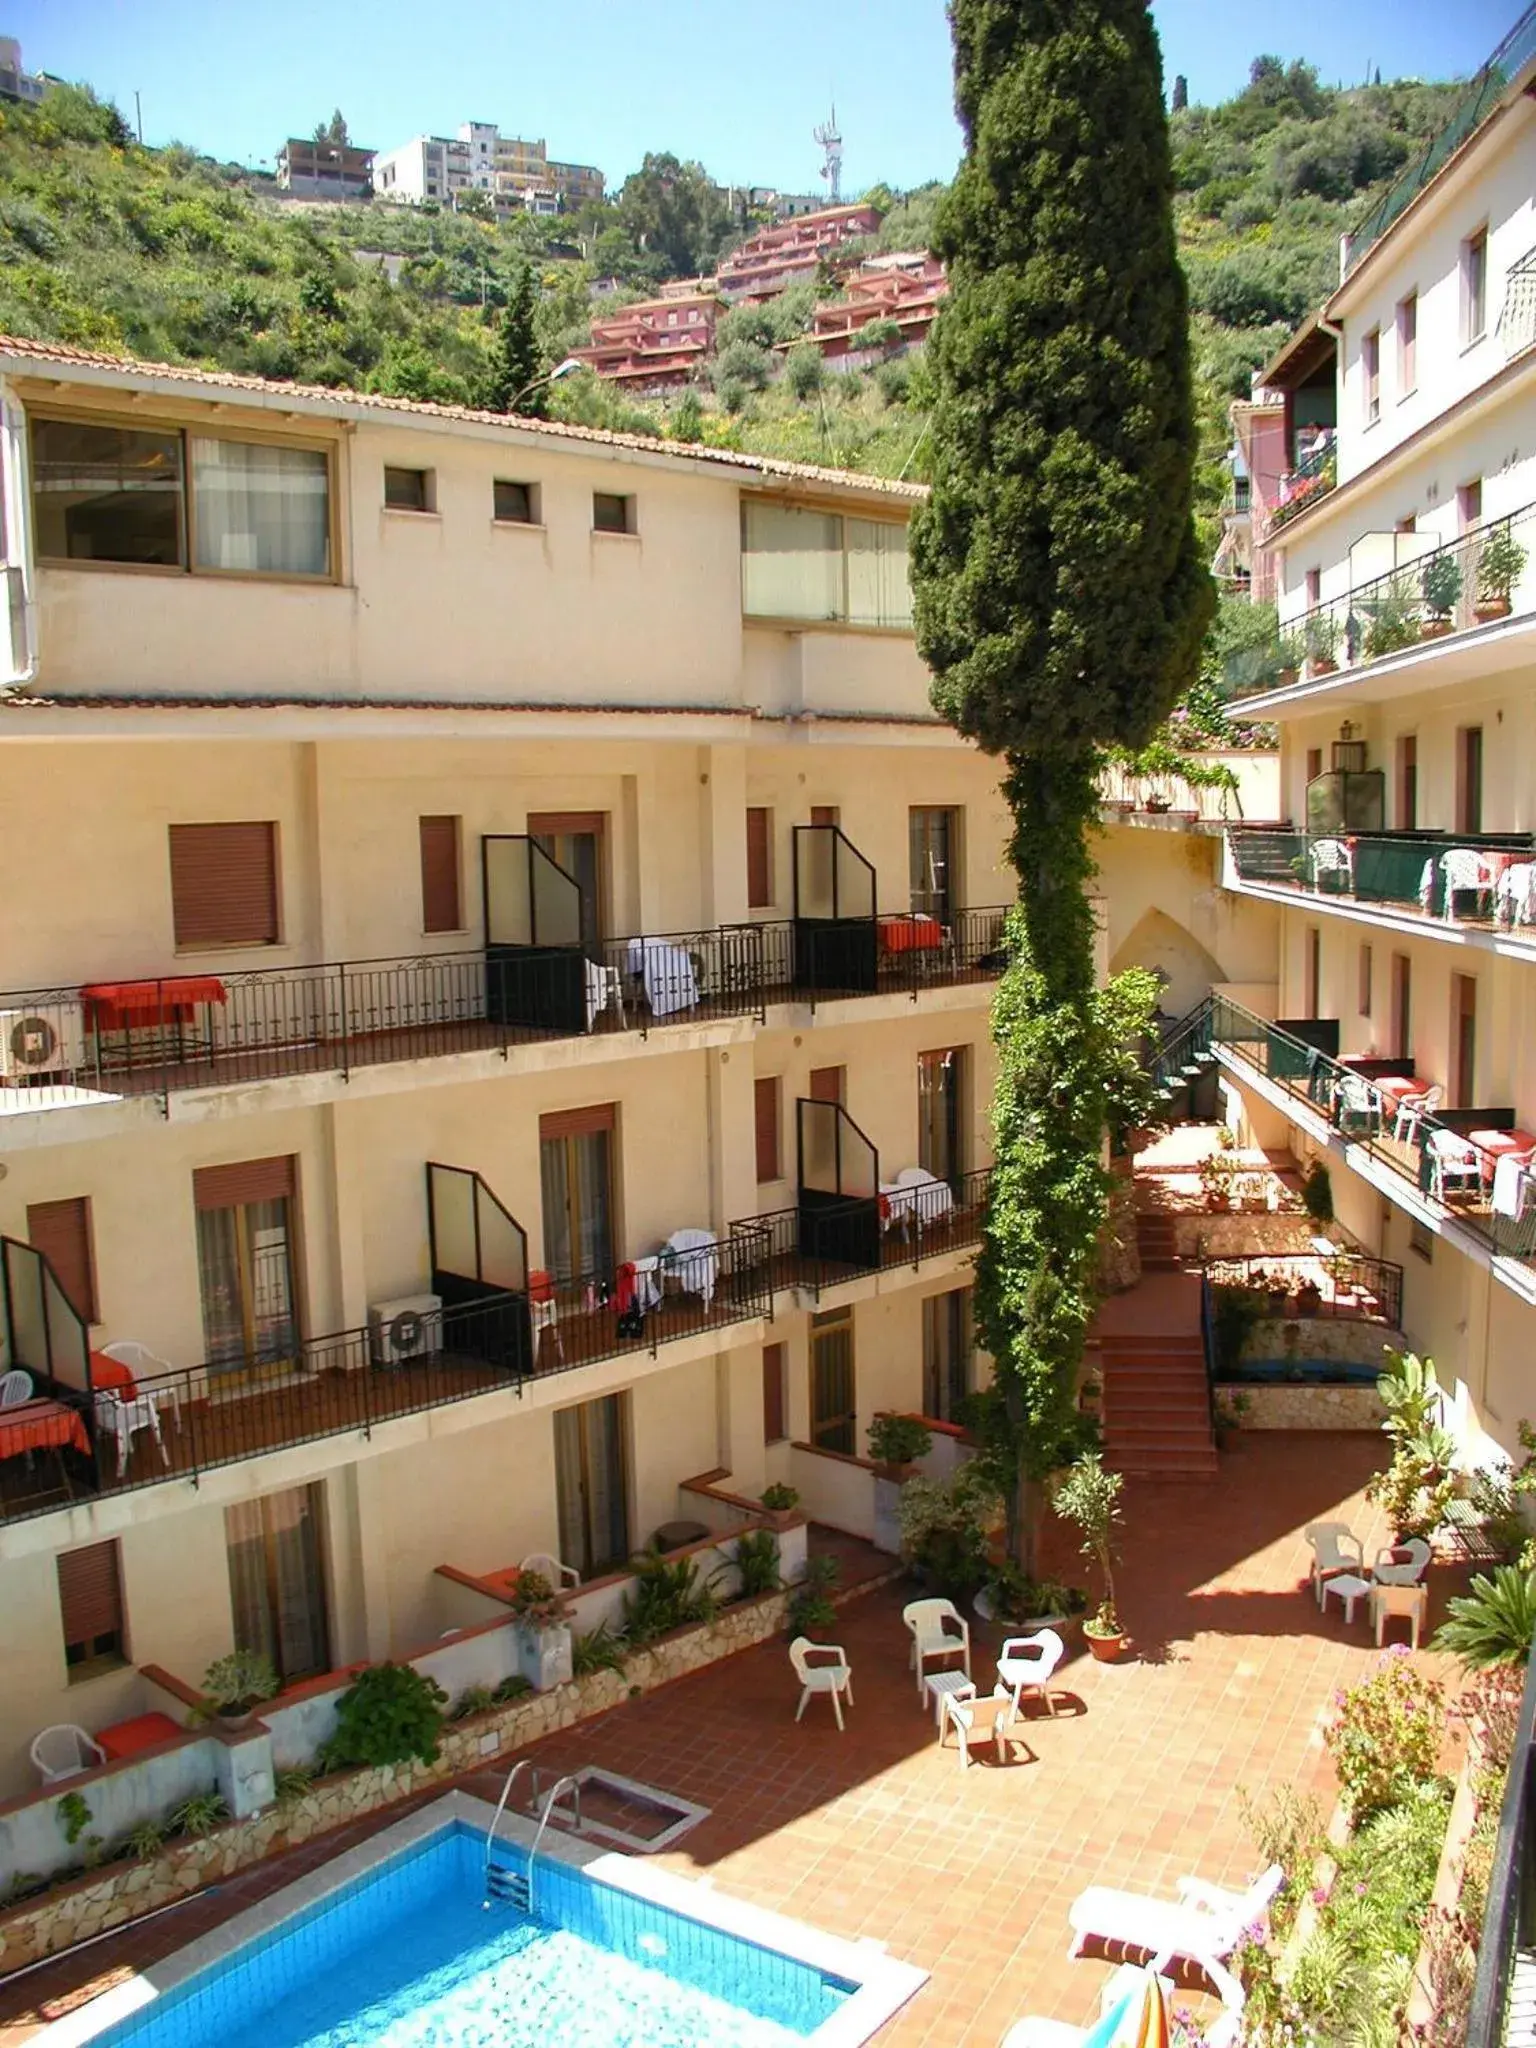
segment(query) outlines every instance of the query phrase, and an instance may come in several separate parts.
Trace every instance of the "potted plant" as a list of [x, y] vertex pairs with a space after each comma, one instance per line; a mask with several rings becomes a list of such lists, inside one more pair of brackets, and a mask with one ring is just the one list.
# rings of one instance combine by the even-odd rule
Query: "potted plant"
[[932, 1433], [920, 1417], [896, 1413], [882, 1413], [874, 1418], [867, 1432], [868, 1452], [881, 1478], [899, 1483], [910, 1476], [918, 1461], [927, 1455], [932, 1447]]
[[1461, 566], [1454, 554], [1442, 550], [1435, 553], [1424, 568], [1421, 579], [1421, 591], [1427, 615], [1420, 628], [1420, 638], [1427, 639], [1441, 637], [1450, 632], [1454, 610], [1461, 594], [1463, 580]]
[[1297, 1291], [1297, 1312], [1300, 1317], [1314, 1317], [1320, 1312], [1322, 1300], [1321, 1290], [1312, 1279], [1308, 1278], [1302, 1281]]
[[1378, 658], [1416, 644], [1419, 636], [1418, 597], [1400, 576], [1391, 579], [1382, 595], [1376, 598], [1365, 630], [1364, 649], [1368, 659]]
[[217, 1719], [223, 1726], [233, 1729], [244, 1728], [250, 1721], [255, 1707], [279, 1693], [279, 1679], [272, 1661], [265, 1654], [245, 1649], [238, 1649], [210, 1664], [202, 1679], [202, 1703], [198, 1710], [199, 1719]]
[[1115, 1607], [1113, 1575], [1121, 1523], [1119, 1501], [1123, 1486], [1123, 1475], [1106, 1470], [1097, 1452], [1082, 1457], [1057, 1485], [1052, 1502], [1056, 1513], [1076, 1526], [1082, 1538], [1081, 1551], [1097, 1565], [1102, 1579], [1102, 1597], [1097, 1612], [1084, 1623], [1084, 1636], [1096, 1661], [1114, 1661], [1122, 1654], [1126, 1637]]
[[1335, 672], [1337, 668], [1337, 653], [1340, 634], [1339, 621], [1332, 611], [1320, 611], [1307, 618], [1303, 633], [1303, 642], [1308, 676], [1315, 677]]
[[1319, 1161], [1314, 1161], [1308, 1171], [1302, 1187], [1302, 1203], [1307, 1216], [1322, 1229], [1335, 1221], [1330, 1170]]
[[1299, 679], [1303, 662], [1306, 657], [1306, 647], [1302, 637], [1292, 631], [1281, 634], [1278, 645], [1279, 683], [1282, 688], [1296, 683]]
[[799, 1504], [800, 1497], [797, 1490], [786, 1484], [777, 1482], [768, 1486], [760, 1496], [760, 1503], [772, 1526], [778, 1528], [785, 1527]]
[[570, 1680], [572, 1673], [572, 1636], [564, 1603], [546, 1577], [535, 1571], [521, 1571], [514, 1582], [509, 1597], [519, 1669], [535, 1691], [545, 1691]]
[[945, 1483], [918, 1475], [899, 1489], [898, 1507], [901, 1553], [916, 1577], [932, 1592], [958, 1602], [972, 1599], [991, 1574], [987, 1538], [1000, 1503], [986, 1471], [974, 1460], [961, 1467], [952, 1479]]
[[1086, 1609], [1088, 1596], [1083, 1590], [1053, 1579], [1034, 1581], [1010, 1562], [994, 1562], [989, 1568], [989, 1576], [971, 1604], [979, 1619], [994, 1623], [1011, 1632], [1030, 1632], [1049, 1627], [1059, 1632], [1069, 1627]]
[[1215, 1393], [1213, 1424], [1217, 1450], [1231, 1449], [1241, 1429], [1244, 1418], [1251, 1408], [1251, 1398], [1243, 1388], [1221, 1388]]
[[1473, 611], [1478, 623], [1485, 623], [1507, 616], [1511, 610], [1512, 592], [1524, 571], [1527, 559], [1527, 549], [1514, 540], [1507, 524], [1495, 529], [1482, 543], [1477, 562], [1477, 583]]

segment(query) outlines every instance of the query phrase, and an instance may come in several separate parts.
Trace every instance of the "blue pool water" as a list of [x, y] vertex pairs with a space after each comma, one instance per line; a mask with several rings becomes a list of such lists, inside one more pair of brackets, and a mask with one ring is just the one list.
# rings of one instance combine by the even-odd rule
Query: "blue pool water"
[[456, 1821], [198, 1975], [98, 2038], [96, 2048], [437, 2048], [745, 2048], [784, 2048], [809, 2036], [856, 1989], [855, 1985], [589, 1879], [569, 1866], [540, 1858], [535, 1874], [535, 1919], [501, 1903], [483, 1908], [483, 1837]]
[[1374, 1386], [1382, 1370], [1381, 1365], [1312, 1358], [1244, 1359], [1237, 1375], [1238, 1380], [1290, 1382], [1294, 1383]]

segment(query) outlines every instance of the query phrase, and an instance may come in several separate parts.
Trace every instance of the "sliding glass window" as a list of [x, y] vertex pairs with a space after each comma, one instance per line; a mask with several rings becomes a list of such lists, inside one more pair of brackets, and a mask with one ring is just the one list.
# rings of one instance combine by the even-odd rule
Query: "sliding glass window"
[[742, 503], [743, 609], [746, 616], [910, 629], [912, 615], [907, 560], [906, 522], [855, 518], [747, 498]]

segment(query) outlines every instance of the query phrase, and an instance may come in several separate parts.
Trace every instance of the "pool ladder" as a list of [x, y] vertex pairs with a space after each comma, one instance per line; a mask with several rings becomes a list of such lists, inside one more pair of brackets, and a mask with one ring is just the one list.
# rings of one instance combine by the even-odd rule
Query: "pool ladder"
[[523, 1758], [509, 1769], [486, 1839], [484, 1906], [488, 1908], [493, 1902], [509, 1904], [521, 1912], [533, 1913], [533, 1872], [538, 1850], [552, 1813], [562, 1795], [569, 1792], [574, 1830], [581, 1833], [581, 1802], [579, 1778], [569, 1774], [557, 1780], [544, 1799], [535, 1836], [522, 1871], [497, 1860], [495, 1853], [498, 1826], [507, 1805], [513, 1784], [522, 1771], [530, 1770], [534, 1805], [537, 1805], [541, 1785], [538, 1771]]

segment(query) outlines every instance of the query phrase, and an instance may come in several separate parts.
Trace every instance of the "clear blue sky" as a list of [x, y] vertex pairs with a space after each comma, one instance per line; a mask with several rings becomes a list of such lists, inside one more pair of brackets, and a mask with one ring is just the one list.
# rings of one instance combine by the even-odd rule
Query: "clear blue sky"
[[[547, 142], [553, 156], [599, 164], [614, 188], [649, 148], [700, 159], [719, 180], [815, 190], [819, 156], [810, 134], [834, 93], [845, 142], [845, 192], [882, 180], [900, 188], [951, 173], [959, 150], [950, 92], [948, 33], [942, 0], [674, 0], [657, 7], [620, 0], [201, 0], [0, 0], [0, 32], [20, 37], [27, 67], [89, 82], [133, 116], [135, 88], [141, 93], [145, 142], [179, 140], [224, 159], [269, 163], [286, 133], [306, 134], [339, 104], [357, 141], [379, 149], [474, 118]], [[1186, 73], [1192, 100], [1221, 99], [1243, 83], [1251, 57], [1263, 49], [1315, 63], [1326, 82], [1360, 82], [1368, 72], [1439, 79], [1476, 70], [1520, 12], [1519, 0], [1291, 0], [1281, 9], [1254, 10], [1234, 0], [1154, 0], [1167, 76]]]

